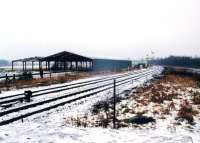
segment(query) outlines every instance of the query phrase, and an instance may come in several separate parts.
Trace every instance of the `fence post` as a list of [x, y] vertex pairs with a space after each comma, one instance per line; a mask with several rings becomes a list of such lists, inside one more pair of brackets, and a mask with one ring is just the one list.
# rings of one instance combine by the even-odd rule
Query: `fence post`
[[43, 69], [40, 69], [40, 76], [43, 80]]
[[114, 79], [113, 82], [113, 128], [116, 129], [116, 79]]
[[5, 78], [6, 76], [6, 83], [8, 80], [8, 75], [6, 73]]
[[15, 74], [13, 74], [13, 82], [15, 82], [16, 76], [15, 78]]

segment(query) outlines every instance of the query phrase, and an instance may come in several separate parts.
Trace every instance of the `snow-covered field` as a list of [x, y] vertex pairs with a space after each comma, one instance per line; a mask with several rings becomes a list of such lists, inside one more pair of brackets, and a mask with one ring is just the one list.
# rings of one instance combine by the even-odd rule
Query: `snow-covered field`
[[[66, 117], [74, 117], [86, 114], [88, 113], [92, 105], [94, 105], [97, 101], [104, 100], [112, 96], [112, 90], [109, 91], [103, 92], [85, 99], [83, 99], [74, 103], [68, 104], [64, 106], [26, 118], [22, 121], [18, 121], [8, 125], [0, 127], [0, 142], [5, 143], [44, 143], [89, 143], [87, 142], [94, 143], [92, 142], [99, 143], [131, 143], [161, 143], [159, 142], [168, 143], [196, 143], [200, 142], [199, 135], [199, 131], [191, 132], [190, 130], [186, 130], [182, 128], [176, 128], [176, 130], [168, 126], [169, 124], [160, 120], [156, 124], [156, 128], [125, 128], [117, 130], [109, 128], [108, 129], [98, 128], [77, 128], [66, 124]], [[117, 93], [120, 93], [125, 90], [130, 89], [137, 86], [141, 86], [144, 82], [152, 78], [152, 76], [149, 76], [133, 82], [131, 82], [117, 88]], [[7, 92], [3, 93], [4, 96], [21, 92], [22, 90], [18, 91]], [[44, 86], [39, 89], [45, 88]], [[82, 81], [87, 80], [86, 78]]]

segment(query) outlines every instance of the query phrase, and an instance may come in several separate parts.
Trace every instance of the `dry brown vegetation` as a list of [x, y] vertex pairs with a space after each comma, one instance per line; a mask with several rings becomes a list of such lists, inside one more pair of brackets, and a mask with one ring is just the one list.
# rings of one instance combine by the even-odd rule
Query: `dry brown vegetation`
[[183, 76], [173, 74], [165, 76], [165, 79], [161, 82], [164, 83], [172, 83], [174, 86], [174, 84], [178, 85], [182, 87], [197, 87], [197, 81], [195, 80], [194, 79], [192, 76]]
[[192, 95], [192, 99], [195, 105], [196, 104], [200, 104], [200, 93], [198, 92], [194, 92]]
[[0, 94], [2, 90], [3, 91], [7, 91], [15, 89], [27, 88], [30, 87], [47, 86], [53, 84], [65, 83], [71, 81], [83, 78], [99, 75], [104, 75], [115, 74], [120, 73], [127, 72], [127, 70], [123, 70], [121, 71], [116, 71], [110, 72], [112, 71], [95, 72], [75, 72], [72, 74], [68, 74], [68, 73], [56, 76], [52, 77], [54, 76], [49, 75], [49, 77], [40, 78], [36, 78], [29, 80], [10, 80], [6, 82], [7, 81], [0, 81]]
[[[194, 118], [198, 113], [198, 111], [194, 109], [192, 102], [193, 103], [199, 105], [200, 103], [200, 93], [194, 90], [198, 90], [198, 81], [193, 77], [187, 76], [171, 75], [167, 75], [161, 80], [155, 82], [154, 81], [152, 85], [143, 87], [143, 90], [140, 88], [136, 95], [134, 99], [137, 101], [138, 106], [135, 107], [142, 107], [138, 104], [142, 104], [142, 106], [144, 106], [148, 107], [149, 103], [153, 103], [157, 106], [154, 106], [153, 111], [152, 110], [153, 115], [169, 115], [171, 111], [177, 111], [177, 118], [175, 119], [180, 119], [187, 120], [189, 124], [194, 122]], [[187, 88], [193, 88], [189, 90]], [[178, 108], [175, 106], [179, 106]]]
[[184, 100], [182, 104], [181, 103], [180, 108], [178, 112], [178, 116], [177, 119], [183, 119], [187, 120], [190, 124], [194, 122], [194, 117], [192, 117], [198, 114], [198, 111], [194, 110], [192, 106], [189, 102], [190, 101]]
[[30, 87], [47, 86], [52, 84], [56, 84], [63, 83], [79, 79], [91, 76], [89, 73], [79, 73], [72, 75], [73, 74], [68, 74], [62, 75], [55, 77], [50, 77], [42, 78], [41, 80], [41, 78], [29, 80], [18, 80], [6, 82], [4, 81], [5, 82], [0, 82], [0, 90], [5, 90], [18, 89]]
[[[131, 96], [122, 100], [127, 102], [118, 102], [118, 106], [117, 111], [118, 114], [117, 119], [117, 123], [118, 127], [127, 127], [129, 126], [140, 127], [139, 125], [146, 124], [153, 125], [159, 119], [164, 120], [173, 115], [173, 121], [172, 121], [174, 125], [178, 125], [177, 121], [180, 125], [183, 120], [186, 120], [189, 124], [193, 125], [195, 123], [195, 119], [199, 114], [198, 109], [200, 109], [200, 106], [198, 106], [200, 103], [200, 92], [197, 92], [198, 88], [197, 84], [198, 84], [197, 80], [192, 77], [188, 76], [176, 75], [170, 74], [172, 75], [167, 75], [162, 79], [152, 81], [151, 84], [146, 84], [142, 87], [140, 87], [135, 90], [131, 92]], [[92, 109], [91, 115], [87, 119], [84, 117], [79, 118], [79, 122], [72, 122], [78, 124], [78, 126], [80, 121], [84, 127], [87, 121], [87, 126], [99, 126], [106, 127], [112, 124], [112, 109], [110, 106], [113, 102], [102, 102], [96, 104]], [[77, 118], [72, 119], [76, 120]], [[154, 123], [150, 124], [149, 123]]]

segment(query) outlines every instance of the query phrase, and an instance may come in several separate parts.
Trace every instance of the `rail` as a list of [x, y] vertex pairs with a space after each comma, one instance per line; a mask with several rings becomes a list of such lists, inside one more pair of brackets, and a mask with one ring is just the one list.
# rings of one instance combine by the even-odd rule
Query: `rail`
[[[32, 115], [53, 109], [64, 105], [84, 98], [89, 97], [96, 94], [113, 88], [113, 82], [110, 83], [104, 83], [105, 81], [101, 81], [101, 82], [105, 84], [99, 85], [97, 85], [94, 87], [86, 89], [72, 93], [63, 95], [58, 97], [41, 101], [35, 103], [31, 103], [27, 105], [22, 106], [10, 109], [0, 112], [0, 117], [7, 116], [9, 116], [9, 114], [17, 112], [20, 112], [24, 110], [28, 110], [32, 108], [38, 107], [42, 105], [54, 104], [43, 108], [23, 114], [0, 121], [0, 126], [5, 125], [24, 118], [28, 117]], [[120, 79], [122, 80], [116, 80], [116, 87], [129, 83], [131, 81], [146, 77], [150, 75], [153, 75], [157, 73], [157, 70], [150, 70], [145, 72], [129, 75], [123, 75], [124, 79], [122, 79], [119, 77], [112, 77], [112, 79], [105, 79], [107, 80]], [[37, 96], [45, 94], [56, 93], [60, 91], [60, 89], [58, 90], [57, 90], [45, 93], [41, 93]], [[74, 99], [70, 99], [68, 98], [70, 97], [74, 97]], [[99, 80], [97, 83], [97, 80], [95, 84], [99, 83]], [[66, 89], [62, 89], [63, 90], [68, 90], [67, 87]], [[67, 99], [69, 99], [70, 100], [65, 101], [63, 101]], [[81, 95], [84, 93], [86, 95]], [[79, 97], [77, 97], [75, 96], [79, 95]], [[76, 88], [78, 87], [73, 87]], [[90, 93], [87, 92], [92, 92]]]

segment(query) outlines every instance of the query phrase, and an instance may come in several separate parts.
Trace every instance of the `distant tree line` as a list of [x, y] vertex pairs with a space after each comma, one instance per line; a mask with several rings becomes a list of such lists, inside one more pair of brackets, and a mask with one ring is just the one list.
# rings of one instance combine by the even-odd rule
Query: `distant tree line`
[[0, 59], [0, 66], [9, 66], [10, 65], [9, 61], [2, 59]]
[[196, 68], [200, 68], [200, 58], [196, 58], [181, 56], [171, 56], [170, 57], [159, 59], [153, 60], [149, 63], [153, 64], [160, 65], [177, 66], [184, 67]]

